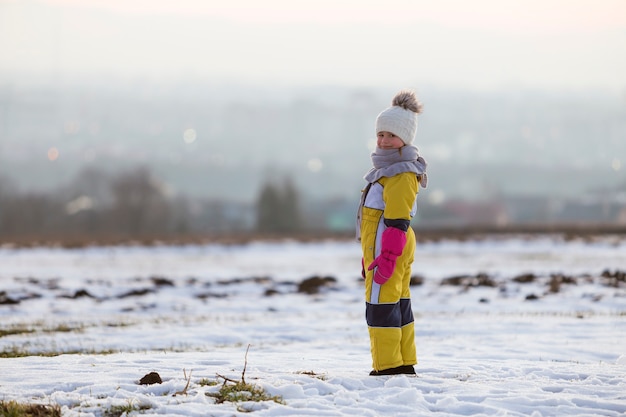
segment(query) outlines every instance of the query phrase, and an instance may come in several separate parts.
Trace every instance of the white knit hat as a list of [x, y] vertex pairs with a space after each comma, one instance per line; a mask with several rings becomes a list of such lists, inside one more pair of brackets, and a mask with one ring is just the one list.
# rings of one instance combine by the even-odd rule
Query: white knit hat
[[380, 132], [385, 131], [392, 133], [397, 136], [403, 141], [405, 145], [412, 144], [416, 134], [417, 126], [417, 116], [422, 110], [422, 105], [418, 102], [414, 92], [406, 90], [402, 90], [396, 94], [392, 101], [392, 106], [386, 109], [379, 114], [376, 120], [376, 135]]

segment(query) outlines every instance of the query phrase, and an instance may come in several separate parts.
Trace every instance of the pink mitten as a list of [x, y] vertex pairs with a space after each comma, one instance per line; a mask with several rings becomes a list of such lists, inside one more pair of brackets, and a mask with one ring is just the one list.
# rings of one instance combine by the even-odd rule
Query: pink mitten
[[389, 227], [382, 233], [381, 246], [381, 253], [372, 263], [367, 270], [372, 270], [376, 268], [374, 272], [374, 282], [381, 285], [387, 282], [394, 272], [396, 264], [396, 259], [401, 255], [405, 245], [406, 245], [406, 233], [403, 231], [394, 227]]

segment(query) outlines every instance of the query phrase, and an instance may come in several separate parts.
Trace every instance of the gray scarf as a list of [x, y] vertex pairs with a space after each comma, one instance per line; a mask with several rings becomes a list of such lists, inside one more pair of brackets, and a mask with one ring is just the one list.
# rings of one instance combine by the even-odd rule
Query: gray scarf
[[417, 175], [420, 184], [423, 188], [427, 188], [427, 176], [426, 171], [427, 163], [424, 158], [419, 155], [417, 147], [413, 145], [408, 145], [398, 149], [385, 149], [377, 148], [371, 155], [373, 166], [363, 178], [370, 183], [372, 183], [383, 177], [391, 177], [404, 172], [412, 172]]

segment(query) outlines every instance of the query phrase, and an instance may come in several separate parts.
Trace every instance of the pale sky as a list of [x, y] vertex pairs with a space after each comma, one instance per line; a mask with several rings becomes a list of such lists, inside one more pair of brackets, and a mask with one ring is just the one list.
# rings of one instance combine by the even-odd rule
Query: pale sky
[[286, 0], [0, 0], [0, 76], [6, 80], [25, 74], [51, 80], [79, 77], [105, 80], [109, 77], [145, 79], [158, 82], [185, 79], [223, 80], [259, 83], [287, 83], [304, 85], [397, 86], [417, 87], [427, 85], [476, 89], [516, 88], [575, 89], [601, 89], [616, 92], [626, 92], [626, 0], [437, 0], [347, 0], [290, 1]]

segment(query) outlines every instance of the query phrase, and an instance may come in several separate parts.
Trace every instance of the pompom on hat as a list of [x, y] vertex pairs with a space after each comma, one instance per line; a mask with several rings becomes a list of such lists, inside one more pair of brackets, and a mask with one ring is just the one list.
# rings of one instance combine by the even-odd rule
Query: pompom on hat
[[422, 105], [418, 101], [414, 92], [407, 90], [402, 90], [396, 94], [392, 101], [392, 106], [384, 110], [377, 116], [376, 123], [376, 135], [380, 132], [385, 131], [392, 133], [397, 136], [407, 145], [411, 144], [416, 136], [417, 124], [417, 116], [422, 110]]

